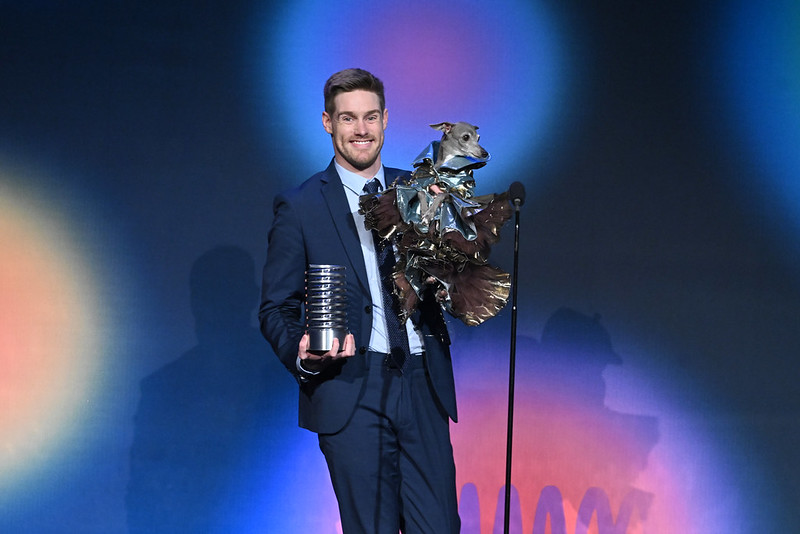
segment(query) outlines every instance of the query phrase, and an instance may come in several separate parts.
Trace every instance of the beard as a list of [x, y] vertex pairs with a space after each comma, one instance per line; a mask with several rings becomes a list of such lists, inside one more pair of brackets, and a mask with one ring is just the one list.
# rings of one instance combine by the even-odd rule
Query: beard
[[373, 145], [372, 149], [368, 151], [356, 150], [351, 147], [348, 141], [338, 143], [338, 152], [345, 161], [354, 168], [360, 171], [366, 170], [376, 163], [380, 155], [383, 143], [382, 139], [372, 138]]
[[377, 160], [378, 156], [378, 152], [373, 156], [366, 158], [357, 159], [348, 154], [344, 153], [343, 156], [346, 162], [358, 170], [361, 171], [365, 170], [372, 166]]

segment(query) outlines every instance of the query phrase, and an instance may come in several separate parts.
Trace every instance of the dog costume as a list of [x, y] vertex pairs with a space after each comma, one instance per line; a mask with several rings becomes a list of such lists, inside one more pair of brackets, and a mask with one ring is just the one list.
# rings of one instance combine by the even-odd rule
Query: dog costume
[[365, 228], [377, 231], [383, 239], [391, 240], [396, 246], [400, 256], [394, 271], [395, 290], [402, 306], [401, 319], [405, 320], [413, 313], [426, 286], [433, 283], [442, 306], [451, 314], [473, 327], [496, 315], [507, 303], [510, 290], [510, 275], [487, 262], [491, 246], [499, 240], [499, 229], [510, 219], [512, 211], [507, 193], [473, 196], [474, 185], [473, 170], [484, 166], [491, 157], [477, 158], [457, 155], [449, 157], [435, 170], [439, 141], [434, 141], [413, 161], [415, 170], [406, 183], [398, 181], [382, 192], [361, 196], [360, 211], [365, 217]]

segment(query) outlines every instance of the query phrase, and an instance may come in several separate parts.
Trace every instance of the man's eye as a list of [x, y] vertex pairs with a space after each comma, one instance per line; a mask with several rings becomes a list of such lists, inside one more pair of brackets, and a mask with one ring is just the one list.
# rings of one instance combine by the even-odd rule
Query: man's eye
[[366, 118], [366, 121], [371, 124], [372, 124], [376, 123], [379, 119], [379, 117], [376, 113], [376, 115], [371, 115]]

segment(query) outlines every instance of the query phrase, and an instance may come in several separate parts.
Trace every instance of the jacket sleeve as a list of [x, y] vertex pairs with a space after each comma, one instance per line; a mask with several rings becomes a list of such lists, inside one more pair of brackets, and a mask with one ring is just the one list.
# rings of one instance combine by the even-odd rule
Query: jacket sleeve
[[274, 216], [273, 223], [268, 235], [267, 258], [263, 269], [261, 299], [259, 311], [260, 330], [286, 368], [295, 376], [299, 378], [296, 361], [299, 342], [304, 332], [304, 321], [302, 315], [302, 308], [304, 299], [305, 271], [307, 263], [302, 219], [288, 196], [279, 194], [274, 200], [273, 211]]

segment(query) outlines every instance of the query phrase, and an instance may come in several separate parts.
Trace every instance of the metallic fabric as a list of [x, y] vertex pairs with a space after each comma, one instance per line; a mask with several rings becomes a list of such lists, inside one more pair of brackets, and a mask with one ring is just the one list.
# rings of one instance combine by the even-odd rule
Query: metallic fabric
[[401, 255], [394, 272], [395, 289], [403, 308], [401, 319], [406, 320], [413, 312], [428, 286], [433, 285], [437, 299], [448, 312], [470, 326], [474, 326], [497, 314], [506, 305], [510, 291], [510, 275], [487, 263], [490, 246], [498, 240], [500, 228], [510, 218], [511, 210], [507, 193], [475, 196], [473, 170], [484, 166], [488, 160], [462, 156], [450, 157], [437, 168], [435, 163], [439, 142], [434, 140], [414, 161], [415, 171], [406, 183], [396, 183], [381, 193], [360, 197], [360, 210], [365, 216], [365, 224], [368, 229], [377, 230], [382, 238], [393, 241]]

